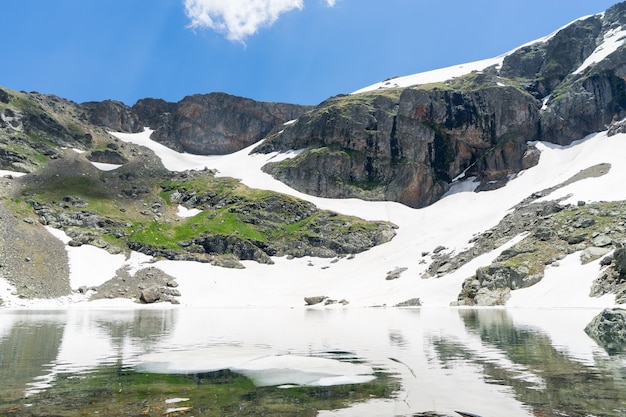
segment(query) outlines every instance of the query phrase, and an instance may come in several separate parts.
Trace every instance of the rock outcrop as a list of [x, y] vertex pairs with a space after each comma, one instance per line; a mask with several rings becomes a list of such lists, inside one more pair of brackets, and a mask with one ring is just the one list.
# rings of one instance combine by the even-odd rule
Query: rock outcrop
[[612, 255], [604, 258], [600, 264], [607, 267], [594, 282], [590, 291], [590, 295], [595, 297], [607, 294], [616, 294], [616, 303], [621, 304], [626, 303], [626, 248], [620, 247], [614, 251]]
[[155, 131], [152, 135], [152, 139], [165, 144], [177, 150], [197, 154], [228, 154], [252, 145], [265, 137], [273, 131], [281, 128], [284, 123], [299, 117], [310, 107], [290, 104], [259, 102], [253, 100], [220, 93], [188, 96], [172, 106], [162, 102], [156, 103], [161, 112], [155, 112], [152, 107], [156, 100], [140, 100], [132, 109]]
[[523, 204], [508, 215], [495, 227], [475, 237], [471, 248], [452, 257], [442, 255], [433, 257], [429, 276], [440, 276], [439, 271], [451, 272], [475, 257], [501, 246], [514, 237], [527, 233], [522, 240], [501, 252], [491, 265], [478, 269], [475, 275], [465, 280], [455, 305], [474, 306], [505, 305], [510, 295], [510, 291], [531, 286], [542, 280], [546, 266], [558, 266], [558, 261], [571, 254], [577, 253], [582, 264], [597, 260], [614, 250], [613, 256], [608, 256], [601, 261], [602, 272], [593, 284], [590, 295], [594, 297], [615, 293], [617, 303], [626, 303], [626, 252], [622, 246], [626, 238], [624, 223], [626, 216], [626, 204], [622, 202], [607, 202], [562, 206], [555, 202]]
[[590, 322], [585, 328], [585, 332], [592, 338], [610, 354], [616, 354], [626, 351], [626, 310], [620, 309], [605, 309]]
[[142, 131], [145, 125], [133, 110], [121, 102], [110, 100], [106, 100], [101, 102], [85, 102], [80, 105], [85, 112], [89, 121], [93, 124], [105, 127], [113, 131], [122, 132], [129, 132], [134, 133]]
[[91, 123], [103, 126], [115, 131], [130, 132], [139, 132], [148, 127], [154, 130], [151, 138], [177, 151], [204, 155], [232, 153], [256, 143], [272, 132], [281, 128], [284, 123], [297, 118], [310, 108], [294, 104], [259, 102], [249, 99], [221, 93], [190, 95], [175, 103], [153, 98], [140, 99], [132, 108], [115, 101], [91, 102], [80, 104]]

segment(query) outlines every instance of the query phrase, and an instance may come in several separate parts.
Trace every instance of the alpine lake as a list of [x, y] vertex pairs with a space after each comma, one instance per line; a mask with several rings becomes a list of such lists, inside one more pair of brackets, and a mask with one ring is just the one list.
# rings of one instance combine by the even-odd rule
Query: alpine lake
[[458, 416], [456, 409], [485, 417], [520, 416], [626, 416], [626, 354], [609, 355], [584, 333], [583, 328], [599, 311], [591, 309], [525, 309], [379, 308], [209, 309], [198, 308], [130, 309], [0, 310], [0, 416], [223, 416]]

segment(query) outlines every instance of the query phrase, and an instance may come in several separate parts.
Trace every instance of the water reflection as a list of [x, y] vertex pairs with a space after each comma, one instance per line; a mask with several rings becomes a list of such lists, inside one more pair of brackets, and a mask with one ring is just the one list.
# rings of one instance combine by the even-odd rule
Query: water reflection
[[[209, 371], [254, 368], [254, 379], [261, 381], [275, 380], [281, 383], [296, 375], [300, 384], [312, 373], [323, 380], [327, 375], [318, 368], [313, 373], [309, 368], [338, 361], [396, 376], [401, 384], [391, 399], [382, 397], [356, 403], [350, 407], [318, 412], [319, 416], [374, 416], [455, 415], [454, 410], [464, 410], [485, 416], [580, 416], [585, 415], [626, 416], [626, 359], [622, 356], [610, 357], [583, 333], [583, 328], [596, 312], [591, 310], [528, 310], [382, 309], [228, 309], [108, 310], [76, 310], [45, 312], [0, 311], [0, 411], [11, 404], [42, 401], [42, 396], [77, 376], [98, 372], [108, 366], [124, 377], [135, 370], [146, 370], [147, 358], [157, 358], [161, 370], [184, 361], [185, 372], [196, 375]], [[232, 359], [253, 352], [257, 361], [233, 367]], [[342, 376], [333, 374], [333, 379], [342, 381]]]
[[0, 393], [0, 399], [9, 398], [14, 398], [23, 394], [25, 388], [39, 377], [44, 369], [57, 358], [63, 335], [63, 324], [53, 316], [41, 315], [35, 315], [15, 316], [11, 315], [2, 321], [0, 328], [0, 378], [2, 389]]
[[[499, 383], [511, 386], [520, 400], [531, 405], [534, 415], [610, 415], [621, 416], [626, 415], [626, 368], [622, 366], [623, 360], [614, 361], [603, 352], [598, 350], [594, 356], [594, 366], [589, 366], [582, 362], [571, 358], [564, 350], [554, 346], [548, 333], [539, 331], [535, 328], [521, 327], [514, 327], [512, 318], [504, 310], [498, 314], [479, 310], [462, 312], [462, 316], [469, 331], [478, 335], [485, 346], [489, 346], [500, 352], [517, 367], [536, 377], [535, 380], [520, 377], [511, 371], [511, 367], [502, 367], [489, 361], [477, 360], [484, 364], [485, 375]], [[561, 320], [567, 312], [559, 311], [546, 313], [545, 320], [555, 320], [557, 314]]]

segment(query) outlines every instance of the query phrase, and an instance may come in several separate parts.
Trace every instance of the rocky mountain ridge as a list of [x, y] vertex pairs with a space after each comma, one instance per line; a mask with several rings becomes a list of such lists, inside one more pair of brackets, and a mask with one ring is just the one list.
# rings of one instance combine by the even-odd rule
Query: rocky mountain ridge
[[176, 103], [167, 102], [163, 100], [148, 98], [139, 100], [135, 105], [129, 107], [119, 102], [111, 101], [83, 103], [79, 106], [85, 110], [91, 123], [121, 132], [139, 132], [148, 127], [154, 130], [152, 139], [178, 151], [204, 155], [220, 155], [234, 152], [252, 145], [278, 129], [286, 122], [296, 119], [311, 107], [292, 104], [260, 102], [249, 99], [220, 93], [189, 95]]
[[[529, 142], [543, 140], [564, 145], [593, 132], [604, 130], [613, 120], [621, 120], [626, 113], [626, 50], [623, 45], [623, 26], [626, 22], [626, 3], [619, 3], [602, 14], [575, 21], [549, 38], [520, 48], [505, 56], [499, 64], [449, 80], [401, 88], [385, 88], [329, 99], [257, 147], [256, 152], [285, 151], [291, 149], [305, 149], [296, 160], [267, 165], [266, 171], [300, 191], [326, 197], [351, 197], [397, 201], [412, 207], [423, 207], [440, 198], [447, 190], [451, 181], [460, 176], [476, 176], [481, 183], [478, 191], [502, 186], [512, 175], [535, 164], [538, 156]], [[593, 62], [593, 55], [612, 45], [618, 45], [612, 53]]]

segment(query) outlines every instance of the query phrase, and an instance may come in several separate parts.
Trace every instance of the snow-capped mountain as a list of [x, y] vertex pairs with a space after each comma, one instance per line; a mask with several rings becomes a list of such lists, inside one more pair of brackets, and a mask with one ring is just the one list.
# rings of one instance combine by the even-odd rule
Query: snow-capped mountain
[[[626, 2], [597, 15], [581, 18], [550, 35], [494, 59], [388, 80], [347, 95], [333, 97], [314, 108], [287, 105], [267, 106], [222, 95], [189, 97], [176, 104], [147, 99], [130, 108], [115, 102], [74, 104], [55, 97], [0, 90], [3, 149], [0, 167], [15, 177], [5, 180], [3, 199], [19, 204], [10, 214], [28, 219], [20, 228], [43, 228], [65, 243], [70, 270], [58, 279], [76, 293], [52, 301], [57, 304], [101, 298], [172, 300], [187, 306], [420, 305], [427, 306], [472, 305], [540, 306], [547, 307], [609, 306], [626, 301], [626, 265], [623, 244], [626, 239], [626, 196], [621, 190], [625, 176], [626, 138], [622, 121], [626, 115], [626, 51], [625, 46]], [[305, 212], [318, 216], [304, 201], [328, 212], [302, 235], [305, 248], [279, 246], [278, 241], [313, 218], [298, 214], [281, 235], [255, 228], [268, 219]], [[51, 301], [23, 301], [21, 278], [4, 270], [1, 298], [6, 305], [48, 305]], [[331, 222], [337, 216], [354, 216], [369, 222], [363, 228], [378, 227], [360, 249], [349, 252], [365, 235], [356, 233], [356, 220], [341, 217], [343, 226]], [[207, 190], [199, 183], [214, 178], [238, 178], [249, 190], [230, 185]], [[206, 127], [215, 122], [213, 109], [226, 103], [230, 117], [216, 129]], [[267, 193], [249, 189], [275, 192], [295, 197], [267, 206]], [[150, 298], [143, 278], [164, 276]], [[18, 254], [2, 263], [22, 266], [24, 257]], [[1, 243], [14, 246], [9, 230], [3, 230]], [[243, 125], [250, 126], [245, 141], [236, 138]], [[351, 237], [347, 243], [341, 236], [329, 239], [338, 229]], [[37, 134], [46, 138], [45, 144], [32, 140]], [[227, 199], [219, 193], [231, 186]], [[277, 217], [270, 214], [286, 206]]]

